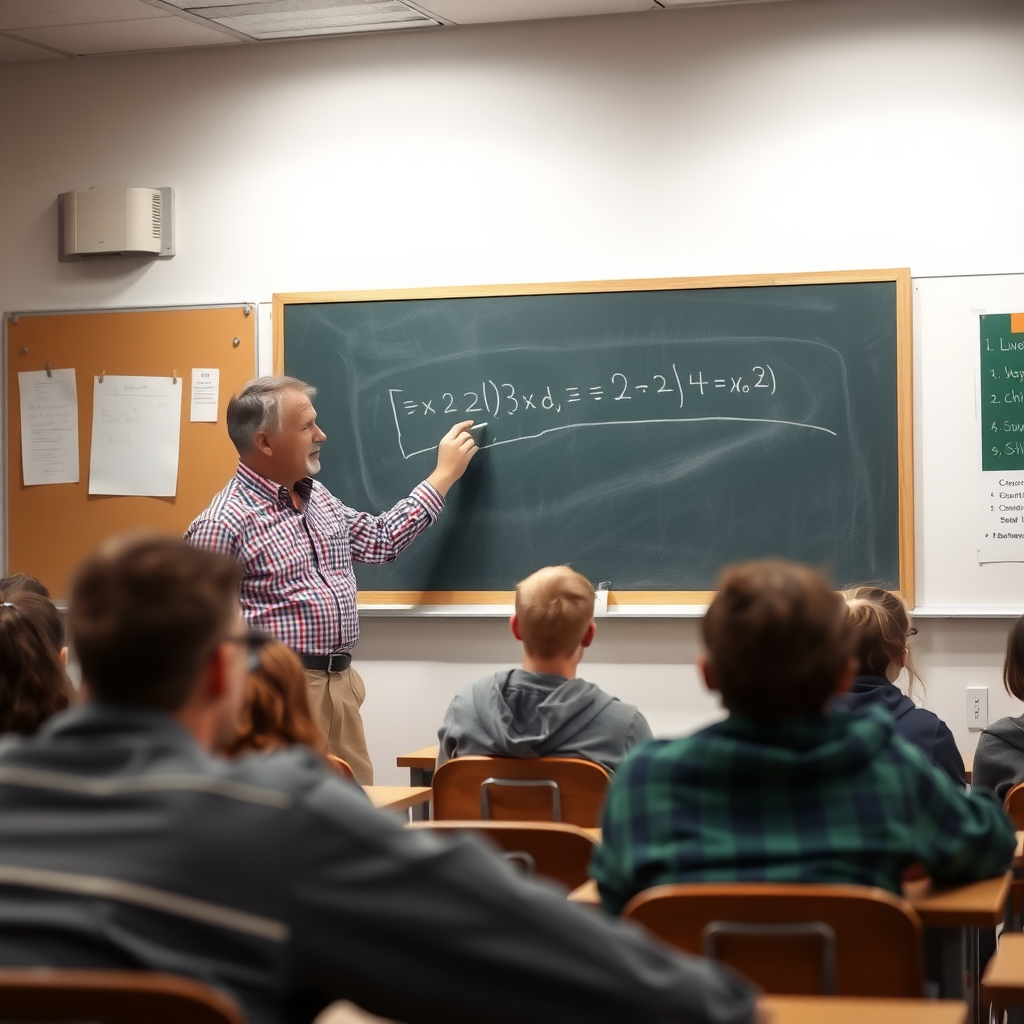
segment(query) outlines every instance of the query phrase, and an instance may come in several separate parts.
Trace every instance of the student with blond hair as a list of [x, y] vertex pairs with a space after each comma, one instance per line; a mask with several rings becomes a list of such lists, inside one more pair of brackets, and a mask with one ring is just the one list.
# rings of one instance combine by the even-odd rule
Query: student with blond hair
[[595, 593], [590, 581], [567, 566], [541, 568], [516, 586], [515, 612], [510, 621], [512, 633], [523, 645], [523, 667], [502, 671], [459, 690], [449, 707], [439, 733], [438, 765], [458, 756], [483, 755], [525, 758], [547, 756], [577, 757], [595, 762], [614, 772], [629, 750], [652, 737], [650, 728], [640, 711], [576, 676], [577, 667], [597, 631], [593, 620]]
[[906, 670], [911, 694], [916, 684], [923, 685], [911, 658], [909, 639], [917, 632], [912, 626], [908, 610], [900, 597], [881, 588], [860, 587], [845, 592], [848, 613], [854, 639], [854, 653], [859, 666], [848, 691], [835, 699], [836, 707], [858, 713], [868, 706], [881, 706], [893, 717], [897, 733], [922, 750], [932, 763], [960, 785], [964, 785], [964, 765], [952, 734], [946, 724], [934, 713], [917, 705], [895, 685], [896, 679]]

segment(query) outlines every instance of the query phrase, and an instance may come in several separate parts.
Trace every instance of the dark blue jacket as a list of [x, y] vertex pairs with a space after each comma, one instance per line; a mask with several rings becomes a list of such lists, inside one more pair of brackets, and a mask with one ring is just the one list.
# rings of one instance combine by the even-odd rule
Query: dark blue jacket
[[944, 722], [933, 713], [917, 706], [894, 685], [882, 676], [857, 676], [852, 682], [850, 691], [833, 699], [833, 706], [858, 713], [869, 705], [882, 704], [893, 717], [898, 734], [921, 749], [936, 767], [940, 768], [955, 782], [964, 785], [964, 765], [952, 734]]

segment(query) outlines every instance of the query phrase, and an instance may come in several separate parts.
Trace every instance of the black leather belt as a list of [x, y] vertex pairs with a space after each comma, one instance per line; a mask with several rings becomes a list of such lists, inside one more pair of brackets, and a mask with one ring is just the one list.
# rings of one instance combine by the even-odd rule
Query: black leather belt
[[353, 656], [347, 652], [324, 655], [300, 655], [304, 668], [316, 671], [337, 672], [346, 671], [350, 666]]

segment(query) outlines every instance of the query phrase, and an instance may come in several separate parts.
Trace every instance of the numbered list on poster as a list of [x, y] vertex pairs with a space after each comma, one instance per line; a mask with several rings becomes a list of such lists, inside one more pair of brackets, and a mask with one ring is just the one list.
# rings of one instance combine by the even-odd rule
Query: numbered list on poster
[[979, 562], [1024, 561], [1024, 313], [980, 315], [980, 416], [982, 458], [981, 462]]

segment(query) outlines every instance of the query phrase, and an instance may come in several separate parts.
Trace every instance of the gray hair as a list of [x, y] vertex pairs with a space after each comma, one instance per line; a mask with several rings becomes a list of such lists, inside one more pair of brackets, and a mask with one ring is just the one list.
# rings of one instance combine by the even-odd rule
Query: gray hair
[[228, 403], [226, 414], [226, 423], [229, 436], [240, 456], [252, 451], [257, 433], [261, 431], [271, 433], [280, 429], [280, 404], [282, 395], [293, 390], [301, 391], [311, 399], [318, 393], [316, 387], [296, 378], [288, 376], [275, 377], [261, 376], [247, 383]]

